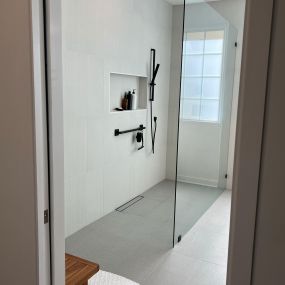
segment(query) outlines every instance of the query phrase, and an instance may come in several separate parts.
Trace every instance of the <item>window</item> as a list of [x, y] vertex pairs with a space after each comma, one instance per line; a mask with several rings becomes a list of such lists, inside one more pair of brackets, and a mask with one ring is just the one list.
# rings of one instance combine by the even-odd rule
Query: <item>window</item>
[[207, 31], [203, 32], [194, 32], [186, 33], [185, 36], [183, 52], [183, 58], [181, 98], [181, 118], [185, 120], [191, 120], [211, 122], [219, 122], [220, 118], [220, 103], [221, 91], [222, 69], [224, 38], [224, 31]]

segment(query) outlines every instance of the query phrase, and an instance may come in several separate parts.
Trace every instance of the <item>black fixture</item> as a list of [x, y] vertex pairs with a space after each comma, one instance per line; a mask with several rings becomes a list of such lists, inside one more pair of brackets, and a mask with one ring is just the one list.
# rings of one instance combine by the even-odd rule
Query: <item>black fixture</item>
[[138, 148], [138, 150], [140, 150], [144, 148], [144, 141], [143, 132], [141, 131], [139, 131], [136, 136], [136, 138], [137, 142], [142, 144], [141, 147]]
[[151, 62], [152, 75], [151, 73], [152, 78], [150, 82], [150, 101], [154, 101], [154, 88], [156, 85], [155, 81], [160, 65], [161, 64], [156, 64], [156, 51], [155, 49], [151, 49]]
[[141, 124], [138, 128], [126, 130], [124, 131], [120, 131], [119, 129], [115, 129], [114, 134], [115, 136], [119, 136], [119, 135], [133, 132], [142, 131], [147, 128], [142, 125]]
[[[152, 152], [154, 153], [155, 140], [156, 136], [157, 124], [157, 117], [153, 117], [153, 108], [152, 104], [154, 100], [154, 89], [156, 85], [155, 81], [160, 65], [161, 64], [156, 64], [156, 51], [155, 49], [151, 49], [151, 70], [152, 68], [151, 74], [150, 89], [150, 105], [151, 123], [151, 127], [152, 147]], [[153, 127], [153, 121], [155, 126]]]

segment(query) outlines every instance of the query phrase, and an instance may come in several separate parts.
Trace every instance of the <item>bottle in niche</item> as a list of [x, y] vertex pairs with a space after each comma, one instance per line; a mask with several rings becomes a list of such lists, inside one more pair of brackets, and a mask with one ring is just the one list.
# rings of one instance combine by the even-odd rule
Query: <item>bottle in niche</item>
[[127, 92], [122, 99], [122, 109], [124, 110], [128, 110], [128, 101]]
[[137, 101], [138, 97], [137, 99], [136, 89], [133, 89], [132, 96], [132, 110], [136, 110], [138, 107], [138, 99]]
[[128, 103], [127, 102], [128, 107], [127, 110], [132, 110], [132, 107], [133, 103], [132, 105], [133, 101], [132, 98], [133, 96], [130, 90], [127, 95], [127, 99]]

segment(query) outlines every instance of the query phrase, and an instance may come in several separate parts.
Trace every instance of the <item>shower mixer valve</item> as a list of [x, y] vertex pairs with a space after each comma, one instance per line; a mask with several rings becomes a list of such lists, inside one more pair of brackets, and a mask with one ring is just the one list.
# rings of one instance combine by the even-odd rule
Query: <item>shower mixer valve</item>
[[144, 148], [144, 143], [143, 132], [138, 132], [136, 136], [136, 138], [137, 142], [142, 144], [141, 147], [138, 148], [138, 150], [140, 150]]

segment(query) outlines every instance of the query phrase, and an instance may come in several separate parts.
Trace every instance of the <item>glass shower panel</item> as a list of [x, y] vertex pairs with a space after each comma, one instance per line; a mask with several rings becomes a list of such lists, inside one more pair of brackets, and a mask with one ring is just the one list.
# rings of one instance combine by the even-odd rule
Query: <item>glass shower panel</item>
[[224, 11], [219, 9], [218, 2], [209, 2], [193, 3], [194, 1], [186, 0], [185, 7], [184, 30], [184, 37], [180, 52], [182, 56], [181, 92], [180, 97], [180, 110], [178, 132], [178, 146], [176, 180], [176, 205], [174, 239], [174, 244], [181, 240], [192, 228], [222, 193], [225, 189], [227, 168], [226, 170], [229, 139], [231, 111], [236, 53], [235, 43], [237, 38], [237, 30], [223, 15]]
[[198, 78], [186, 78], [182, 79], [185, 81], [181, 84], [183, 84], [184, 91], [183, 93], [185, 97], [183, 98], [190, 98], [188, 99], [195, 98], [200, 98], [202, 90], [201, 91], [202, 78], [196, 77]]
[[[200, 76], [202, 75], [203, 65], [203, 56], [194, 54], [192, 55], [186, 55], [185, 53], [184, 60], [184, 64], [183, 66], [184, 68], [183, 72], [186, 78], [188, 75], [189, 77]], [[190, 66], [192, 68], [187, 68]]]
[[219, 100], [201, 100], [201, 105], [200, 120], [202, 121], [213, 122], [218, 121], [219, 117]]
[[204, 75], [209, 77], [212, 76], [219, 76], [221, 75], [222, 61], [222, 55], [219, 54], [211, 55], [205, 53], [204, 58], [204, 69], [203, 73]]
[[[62, 0], [62, 36], [64, 121], [65, 217], [66, 252], [98, 263], [103, 270], [122, 275], [140, 283], [138, 276], [146, 276], [151, 268], [173, 245], [173, 235], [175, 195], [175, 176], [166, 174], [168, 139], [168, 116], [170, 93], [169, 81], [171, 70], [172, 22], [172, 6], [164, 0], [154, 1], [99, 0], [93, 1]], [[195, 63], [196, 69], [188, 75], [201, 74], [203, 65], [201, 56], [188, 57], [189, 64]], [[192, 85], [188, 81], [185, 88], [193, 93], [199, 92], [195, 88], [191, 91]], [[170, 90], [179, 94], [179, 85]], [[198, 51], [202, 46], [197, 47], [188, 47]], [[176, 166], [175, 159], [169, 162]], [[182, 31], [182, 21], [178, 23]], [[179, 37], [181, 43], [182, 32]]]
[[202, 94], [203, 98], [208, 99], [219, 99], [220, 95], [220, 88], [221, 78], [204, 78], [202, 88], [203, 92]]
[[223, 51], [224, 35], [224, 31], [208, 31], [210, 32], [206, 32], [205, 43], [205, 53], [211, 54], [209, 53], [216, 53], [221, 54]]

